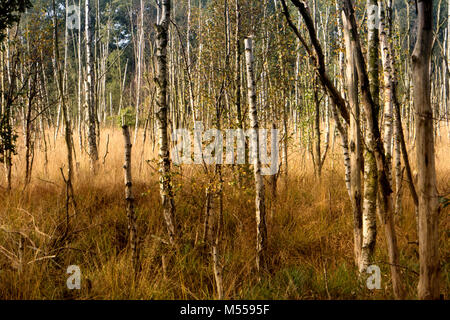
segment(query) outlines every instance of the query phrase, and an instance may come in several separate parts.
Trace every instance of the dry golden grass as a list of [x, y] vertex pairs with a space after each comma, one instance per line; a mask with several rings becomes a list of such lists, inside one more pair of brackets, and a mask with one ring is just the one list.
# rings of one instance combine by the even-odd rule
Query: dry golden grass
[[[66, 154], [63, 137], [59, 137], [55, 145], [50, 141], [47, 167], [42, 146], [37, 142], [31, 184], [23, 190], [24, 156], [23, 143], [19, 141], [18, 155], [14, 157], [13, 190], [8, 194], [2, 190], [0, 200], [0, 299], [211, 299], [216, 297], [211, 260], [200, 244], [204, 207], [206, 177], [201, 166], [177, 168], [174, 178], [177, 214], [183, 234], [180, 250], [175, 254], [153, 236], [166, 237], [161, 211], [158, 182], [154, 163], [144, 161], [154, 159], [154, 154], [148, 141], [143, 153], [141, 135], [133, 149], [133, 174], [141, 249], [142, 271], [135, 278], [127, 249], [127, 220], [125, 212], [123, 176], [123, 140], [120, 129], [103, 129], [101, 134], [100, 167], [97, 177], [90, 174], [86, 153], [79, 154], [78, 137], [73, 137], [76, 144], [78, 166], [74, 182], [77, 207], [75, 216], [71, 217], [69, 236], [63, 241], [57, 241], [65, 228], [65, 193], [60, 168], [64, 166]], [[357, 270], [353, 265], [352, 220], [350, 205], [344, 183], [341, 151], [337, 140], [327, 159], [321, 181], [315, 179], [310, 159], [293, 146], [289, 158], [289, 180], [280, 177], [275, 215], [268, 220], [269, 242], [269, 265], [260, 282], [255, 271], [254, 254], [255, 232], [254, 209], [254, 196], [251, 179], [240, 188], [234, 183], [235, 177], [231, 167], [224, 166], [224, 239], [220, 251], [224, 272], [224, 296], [229, 299], [392, 299], [390, 279], [382, 227], [378, 231], [376, 259], [382, 271], [382, 289], [371, 291], [358, 281]], [[396, 218], [401, 264], [405, 267], [403, 274], [408, 291], [408, 298], [415, 298], [418, 279], [418, 252], [412, 201], [405, 183], [403, 202], [403, 214]], [[441, 211], [440, 227], [441, 291], [447, 299], [450, 292], [449, 233], [450, 221], [447, 209]], [[450, 144], [445, 133], [437, 144], [437, 165], [439, 192], [442, 196], [450, 192]], [[68, 265], [79, 265], [82, 273], [81, 290], [68, 290], [66, 286]], [[103, 164], [107, 134], [109, 137], [109, 151]], [[20, 260], [19, 238], [24, 239], [23, 255]], [[167, 269], [163, 270], [161, 259], [163, 255], [168, 258]], [[4, 186], [4, 173], [1, 169], [0, 180]], [[272, 204], [267, 187], [268, 207]]]

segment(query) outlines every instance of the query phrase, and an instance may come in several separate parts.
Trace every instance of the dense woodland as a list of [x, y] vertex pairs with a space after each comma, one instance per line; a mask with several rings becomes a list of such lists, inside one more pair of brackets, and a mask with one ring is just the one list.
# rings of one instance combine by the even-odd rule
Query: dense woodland
[[[0, 164], [0, 299], [449, 299], [450, 290], [450, 218], [450, 40], [450, 6], [447, 0], [91, 0], [1, 0], [0, 37]], [[247, 131], [249, 138], [244, 145], [245, 164], [230, 164], [220, 160], [222, 152], [208, 147], [226, 136], [206, 135], [207, 129]], [[183, 155], [184, 162], [175, 161], [178, 128], [199, 139], [204, 152]], [[274, 174], [265, 174], [260, 147], [267, 144], [271, 153], [279, 155]], [[71, 291], [66, 285], [68, 266], [80, 266], [82, 288]], [[365, 284], [375, 265], [381, 269], [381, 286], [373, 290]], [[278, 135], [260, 136], [257, 129], [277, 130]], [[205, 160], [208, 152], [216, 158], [214, 163]]]

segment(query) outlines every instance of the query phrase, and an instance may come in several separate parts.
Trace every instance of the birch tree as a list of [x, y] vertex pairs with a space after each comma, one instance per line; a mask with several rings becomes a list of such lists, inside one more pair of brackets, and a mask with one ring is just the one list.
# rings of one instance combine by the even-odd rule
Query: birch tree
[[135, 128], [135, 132], [133, 142], [135, 144], [137, 139], [139, 124], [140, 107], [141, 97], [141, 84], [143, 64], [144, 54], [144, 31], [143, 27], [144, 21], [144, 1], [140, 0], [140, 8], [138, 21], [137, 42], [137, 49], [135, 50], [137, 54], [137, 59], [136, 92], [136, 113]]
[[55, 0], [52, 1], [54, 13], [53, 21], [54, 25], [54, 34], [53, 39], [54, 41], [53, 50], [55, 61], [57, 79], [56, 80], [58, 92], [58, 96], [61, 103], [65, 128], [65, 140], [67, 152], [67, 176], [66, 178], [62, 172], [63, 178], [66, 185], [66, 226], [68, 229], [69, 221], [69, 205], [71, 200], [74, 206], [75, 205], [73, 185], [72, 183], [73, 175], [73, 147], [72, 130], [64, 90], [64, 84], [63, 86], [64, 78], [63, 71], [60, 65], [60, 60], [58, 44], [58, 23], [55, 10]]
[[95, 96], [95, 89], [93, 81], [94, 71], [92, 63], [91, 43], [90, 28], [90, 0], [85, 0], [85, 47], [86, 61], [85, 94], [85, 103], [88, 115], [88, 139], [89, 149], [90, 165], [91, 171], [95, 172], [98, 159], [96, 128]]
[[389, 174], [389, 166], [387, 165], [377, 119], [377, 107], [374, 101], [371, 93], [367, 71], [363, 56], [357, 28], [353, 5], [351, 0], [345, 0], [343, 10], [346, 18], [349, 22], [352, 48], [355, 55], [355, 62], [360, 82], [360, 87], [362, 95], [362, 101], [364, 106], [368, 129], [373, 138], [369, 147], [373, 150], [377, 167], [378, 181], [381, 193], [381, 209], [382, 223], [385, 228], [385, 235], [387, 244], [393, 289], [394, 294], [397, 299], [402, 299], [405, 294], [401, 274], [399, 268], [399, 254], [393, 216], [392, 189], [388, 178]]
[[351, 112], [350, 113], [350, 166], [351, 170], [350, 177], [351, 193], [350, 198], [352, 205], [354, 229], [354, 251], [355, 263], [358, 265], [360, 261], [363, 236], [362, 219], [362, 183], [361, 179], [362, 163], [362, 149], [360, 119], [360, 108], [358, 98], [358, 76], [355, 61], [354, 53], [351, 46], [350, 26], [344, 14], [342, 17], [346, 54], [345, 79], [347, 90], [347, 95]]
[[244, 42], [245, 46], [246, 65], [247, 77], [248, 95], [249, 111], [251, 134], [251, 143], [252, 155], [256, 194], [255, 198], [256, 212], [256, 234], [257, 238], [256, 245], [256, 265], [259, 272], [264, 265], [267, 246], [267, 231], [265, 205], [264, 184], [261, 172], [261, 165], [259, 151], [258, 113], [257, 112], [256, 97], [255, 82], [253, 64], [253, 42], [251, 37], [247, 37]]
[[134, 199], [132, 187], [131, 158], [131, 153], [132, 147], [128, 125], [123, 124], [122, 128], [122, 132], [124, 140], [124, 163], [123, 167], [124, 171], [125, 193], [126, 207], [126, 212], [128, 220], [129, 243], [131, 251], [132, 263], [135, 271], [139, 270], [138, 244], [137, 233], [137, 229], [135, 213], [134, 208]]
[[[363, 226], [363, 235], [361, 257], [359, 264], [360, 272], [364, 272], [372, 260], [373, 254], [375, 248], [376, 234], [376, 211], [377, 191], [378, 187], [377, 180], [377, 167], [375, 159], [374, 151], [371, 147], [374, 143], [375, 138], [371, 130], [366, 132], [366, 145], [369, 147], [365, 149], [364, 158], [364, 191], [363, 214], [362, 218]], [[370, 90], [375, 108], [373, 112], [374, 117], [373, 121], [378, 122], [379, 98], [379, 41], [378, 32], [379, 28], [378, 15], [378, 8], [376, 0], [367, 0], [368, 32], [368, 74], [370, 86]]]
[[417, 183], [419, 206], [419, 226], [418, 224], [420, 275], [418, 289], [418, 295], [420, 299], [439, 299], [439, 236], [438, 229], [439, 207], [436, 182], [435, 155], [433, 121], [433, 113], [431, 104], [430, 71], [433, 25], [433, 0], [418, 0], [418, 10], [417, 41], [412, 54], [412, 75], [414, 87], [414, 106], [416, 114], [415, 124], [416, 130], [416, 164], [418, 171]]
[[175, 205], [172, 192], [171, 181], [170, 162], [168, 140], [168, 100], [167, 96], [168, 86], [167, 50], [171, 3], [170, 0], [161, 0], [161, 12], [160, 19], [155, 26], [157, 31], [156, 40], [157, 51], [156, 56], [157, 63], [156, 68], [156, 76], [155, 80], [157, 89], [156, 93], [157, 99], [157, 110], [156, 115], [159, 138], [159, 154], [160, 194], [162, 203], [163, 213], [168, 233], [170, 243], [174, 244], [175, 238]]

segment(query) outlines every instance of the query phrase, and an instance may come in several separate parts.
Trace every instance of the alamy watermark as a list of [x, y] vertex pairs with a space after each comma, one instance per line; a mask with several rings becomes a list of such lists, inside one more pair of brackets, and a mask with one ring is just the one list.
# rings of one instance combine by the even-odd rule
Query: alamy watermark
[[366, 283], [366, 285], [369, 290], [380, 289], [381, 289], [381, 271], [378, 265], [371, 265], [366, 269], [366, 273], [371, 275], [367, 278]]
[[68, 289], [70, 290], [77, 289], [81, 289], [81, 271], [78, 265], [70, 265], [67, 269], [66, 273], [71, 275], [67, 278], [66, 284]]
[[367, 11], [368, 9], [368, 18], [367, 23], [369, 31], [370, 30], [379, 29], [380, 23], [380, 14], [378, 5], [369, 5]]
[[66, 17], [67, 21], [67, 28], [70, 29], [76, 29], [76, 30], [80, 29], [80, 9], [78, 5], [71, 5], [67, 7]]
[[[228, 129], [223, 131], [216, 129], [210, 129], [205, 131], [202, 122], [195, 122], [193, 133], [192, 135], [188, 129], [175, 129], [172, 133], [172, 139], [176, 144], [171, 151], [172, 160], [175, 165], [186, 164], [246, 164], [246, 138], [249, 138], [248, 148], [249, 146], [248, 158], [250, 164], [254, 164], [257, 159], [258, 154], [261, 165], [261, 175], [273, 175], [278, 172], [279, 156], [279, 133], [278, 129], [250, 129], [246, 130], [238, 129]], [[270, 157], [268, 154], [268, 142], [270, 142]], [[225, 138], [225, 158], [224, 155], [224, 136]], [[204, 142], [206, 144], [203, 149]]]

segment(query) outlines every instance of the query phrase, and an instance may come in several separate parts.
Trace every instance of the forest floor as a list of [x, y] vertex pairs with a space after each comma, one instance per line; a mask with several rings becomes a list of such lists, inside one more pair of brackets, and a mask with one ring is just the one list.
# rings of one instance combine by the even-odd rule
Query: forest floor
[[[37, 142], [31, 184], [24, 190], [24, 148], [20, 146], [14, 159], [12, 192], [6, 193], [4, 169], [0, 172], [0, 299], [215, 299], [216, 293], [212, 261], [201, 243], [205, 202], [205, 188], [208, 178], [201, 166], [175, 167], [174, 182], [176, 217], [182, 233], [181, 244], [176, 254], [160, 240], [166, 238], [159, 195], [158, 174], [154, 160], [156, 154], [148, 141], [143, 152], [141, 134], [133, 150], [133, 185], [141, 252], [142, 271], [135, 277], [127, 247], [127, 219], [125, 211], [123, 165], [123, 137], [120, 129], [102, 129], [99, 166], [97, 176], [91, 175], [86, 152], [79, 154], [78, 137], [74, 137], [77, 166], [74, 184], [75, 188], [76, 214], [70, 208], [70, 226], [65, 238], [60, 237], [66, 232], [65, 187], [60, 169], [65, 162], [66, 152], [63, 136], [54, 143], [50, 138], [46, 163], [42, 145]], [[289, 178], [279, 177], [276, 202], [270, 196], [270, 181], [266, 181], [268, 221], [268, 264], [259, 281], [255, 265], [255, 207], [252, 174], [239, 186], [235, 168], [224, 166], [223, 241], [219, 248], [220, 260], [223, 267], [224, 299], [393, 299], [383, 227], [378, 227], [375, 262], [382, 270], [381, 290], [370, 290], [359, 280], [353, 257], [353, 226], [350, 201], [344, 184], [341, 148], [337, 139], [329, 153], [320, 181], [315, 177], [310, 156], [296, 145], [289, 149]], [[405, 181], [403, 188], [403, 212], [395, 217], [403, 277], [409, 299], [416, 299], [419, 267], [417, 238], [413, 204]], [[450, 220], [448, 207], [440, 211], [440, 227], [441, 292], [446, 300], [450, 298]], [[437, 142], [437, 162], [438, 193], [447, 197], [450, 192], [450, 143], [444, 134]], [[69, 290], [66, 285], [68, 265], [78, 265], [81, 272], [81, 290]], [[410, 157], [412, 164], [415, 158], [411, 152]], [[109, 138], [107, 154], [105, 144]]]

